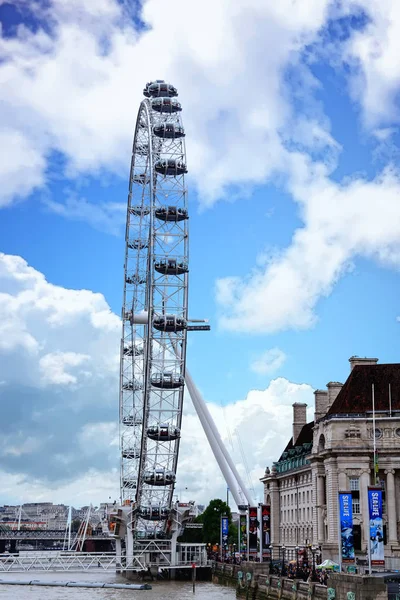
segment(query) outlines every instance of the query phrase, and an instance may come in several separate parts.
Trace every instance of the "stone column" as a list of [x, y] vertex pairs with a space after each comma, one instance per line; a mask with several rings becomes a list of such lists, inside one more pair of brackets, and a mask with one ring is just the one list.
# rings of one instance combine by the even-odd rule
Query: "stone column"
[[281, 521], [280, 502], [280, 498], [278, 482], [275, 478], [270, 481], [270, 491], [269, 491], [271, 499], [271, 545], [273, 546], [274, 556], [280, 543], [280, 529]]
[[387, 512], [388, 532], [388, 544], [397, 544], [397, 522], [396, 511], [395, 490], [394, 475], [395, 471], [391, 469], [385, 470], [386, 478], [386, 508]]
[[364, 551], [368, 544], [369, 536], [369, 519], [368, 496], [368, 487], [370, 484], [370, 468], [361, 470], [360, 483], [360, 510], [361, 510], [363, 526], [362, 529], [363, 534], [362, 539], [362, 550]]
[[337, 461], [336, 457], [330, 457], [324, 461], [326, 476], [327, 500], [328, 531], [328, 543], [337, 544], [338, 534], [338, 484]]
[[347, 479], [346, 474], [344, 470], [339, 470], [338, 475], [338, 491], [349, 491], [348, 488]]
[[317, 535], [313, 535], [319, 545], [323, 543], [325, 538], [324, 533], [324, 521], [323, 517], [324, 503], [324, 497], [325, 477], [321, 473], [317, 473], [317, 486], [316, 484], [317, 491], [317, 501], [316, 505], [317, 519]]

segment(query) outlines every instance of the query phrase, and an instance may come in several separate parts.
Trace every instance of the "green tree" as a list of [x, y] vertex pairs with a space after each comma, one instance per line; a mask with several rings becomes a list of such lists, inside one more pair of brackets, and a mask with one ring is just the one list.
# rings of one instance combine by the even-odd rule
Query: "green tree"
[[202, 518], [203, 526], [203, 540], [205, 543], [209, 543], [213, 545], [220, 544], [220, 532], [221, 516], [227, 516], [229, 525], [231, 525], [232, 519], [231, 511], [227, 503], [219, 499], [213, 499], [207, 507], [200, 517]]
[[77, 519], [72, 520], [71, 527], [71, 531], [75, 533], [79, 531], [79, 528], [81, 524], [81, 520], [79, 518], [75, 518]]

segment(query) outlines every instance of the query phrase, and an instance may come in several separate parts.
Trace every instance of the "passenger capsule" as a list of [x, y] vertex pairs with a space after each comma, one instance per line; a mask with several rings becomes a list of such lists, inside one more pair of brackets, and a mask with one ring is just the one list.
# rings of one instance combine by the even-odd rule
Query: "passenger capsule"
[[182, 375], [176, 373], [168, 372], [164, 372], [162, 373], [154, 373], [151, 377], [151, 383], [153, 387], [165, 389], [175, 389], [184, 386], [184, 379]]
[[188, 172], [185, 163], [178, 159], [160, 159], [154, 164], [155, 171], [159, 174], [166, 176], [175, 176], [182, 175]]
[[151, 105], [153, 110], [160, 113], [167, 113], [169, 114], [178, 112], [182, 110], [181, 104], [177, 101], [170, 98], [165, 97], [153, 99]]
[[140, 451], [137, 447], [133, 447], [131, 448], [126, 448], [122, 450], [122, 457], [126, 459], [136, 459], [140, 457]]
[[154, 486], [165, 486], [172, 485], [176, 480], [176, 476], [174, 472], [170, 471], [161, 468], [157, 469], [145, 471], [144, 476], [144, 483]]
[[131, 415], [123, 417], [122, 421], [123, 425], [130, 427], [137, 425], [142, 425], [143, 421], [142, 417], [140, 415], [132, 416], [134, 415]]
[[136, 216], [145, 216], [149, 214], [150, 212], [150, 208], [147, 206], [133, 206], [130, 208], [130, 212]]
[[182, 318], [175, 315], [168, 314], [166, 315], [159, 315], [154, 317], [153, 322], [153, 327], [159, 331], [172, 332], [176, 332], [184, 330], [186, 327], [186, 321]]
[[125, 356], [139, 356], [143, 354], [143, 346], [134, 345], [130, 344], [131, 345], [124, 346], [123, 352]]
[[160, 520], [167, 520], [170, 511], [168, 507], [154, 506], [141, 506], [139, 509], [139, 516], [145, 520], [157, 521]]
[[156, 271], [164, 275], [180, 275], [188, 272], [188, 265], [186, 262], [182, 261], [179, 262], [177, 259], [172, 258], [168, 258], [159, 260], [154, 263], [154, 267]]
[[148, 146], [149, 145], [141, 143], [143, 144], [137, 144], [134, 150], [135, 153], [140, 156], [146, 156], [148, 152]]
[[162, 423], [162, 424], [153, 425], [148, 427], [146, 432], [148, 438], [157, 441], [172, 441], [180, 438], [180, 429], [172, 425]]
[[146, 282], [146, 276], [143, 274], [135, 274], [131, 275], [127, 275], [125, 278], [126, 283], [134, 285], [147, 283]]
[[147, 173], [141, 173], [139, 174], [134, 174], [132, 178], [132, 181], [139, 184], [145, 184], [149, 183], [150, 179], [148, 175], [145, 174]]
[[122, 389], [128, 391], [132, 391], [140, 390], [144, 389], [142, 383], [135, 379], [126, 382], [122, 385]]
[[188, 218], [188, 213], [186, 209], [175, 206], [162, 206], [155, 209], [155, 216], [160, 220], [168, 222], [177, 222], [182, 221]]
[[153, 132], [155, 136], [165, 139], [176, 139], [181, 138], [185, 136], [184, 128], [181, 125], [173, 123], [163, 123], [153, 127]]
[[122, 482], [124, 488], [129, 489], [136, 489], [137, 485], [137, 481], [133, 479], [123, 479]]
[[156, 98], [161, 97], [174, 97], [178, 95], [177, 89], [172, 85], [167, 83], [163, 80], [155, 80], [157, 81], [147, 83], [145, 88], [143, 91], [144, 96]]
[[128, 247], [131, 249], [140, 250], [148, 248], [148, 241], [144, 239], [133, 239], [128, 242]]

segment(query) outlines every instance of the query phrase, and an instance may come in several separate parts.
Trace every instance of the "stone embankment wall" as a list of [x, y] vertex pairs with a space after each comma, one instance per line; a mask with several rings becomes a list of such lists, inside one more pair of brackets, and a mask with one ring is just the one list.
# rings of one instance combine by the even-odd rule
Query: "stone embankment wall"
[[260, 563], [243, 563], [239, 566], [214, 562], [212, 571], [214, 582], [233, 585], [237, 586], [238, 597], [253, 600], [279, 599], [286, 600], [388, 600], [387, 586], [383, 578], [341, 573], [330, 573], [327, 587], [314, 583], [310, 583], [299, 580], [290, 579], [269, 574], [269, 565]]
[[225, 584], [229, 583], [237, 586], [238, 596], [247, 600], [264, 600], [268, 599], [297, 600], [327, 600], [327, 588], [317, 583], [309, 583], [298, 580], [290, 579], [268, 574], [268, 565], [257, 563], [242, 563], [240, 566], [228, 564], [216, 563], [213, 567], [213, 578], [214, 582]]

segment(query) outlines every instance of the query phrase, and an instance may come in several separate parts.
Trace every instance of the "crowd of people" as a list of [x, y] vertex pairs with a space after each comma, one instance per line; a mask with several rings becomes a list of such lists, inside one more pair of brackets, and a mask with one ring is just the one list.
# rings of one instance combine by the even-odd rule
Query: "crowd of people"
[[[327, 586], [328, 580], [328, 572], [324, 569], [313, 569], [306, 563], [297, 565], [294, 561], [284, 565], [281, 560], [265, 564], [269, 566], [270, 573], [274, 575], [283, 576], [293, 579], [300, 579], [306, 582], [315, 582], [325, 586]], [[246, 556], [238, 553], [234, 555], [227, 553], [226, 556], [221, 557], [218, 552], [211, 552], [209, 558], [218, 562], [222, 562], [226, 564], [233, 564], [240, 565], [247, 560]], [[254, 557], [253, 562], [259, 562], [259, 557]]]

